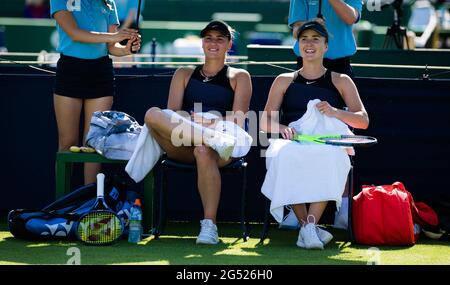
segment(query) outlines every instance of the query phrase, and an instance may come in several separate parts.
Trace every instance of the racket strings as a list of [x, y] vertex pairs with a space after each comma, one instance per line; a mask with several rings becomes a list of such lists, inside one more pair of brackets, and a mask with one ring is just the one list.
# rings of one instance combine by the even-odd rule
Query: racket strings
[[376, 139], [370, 137], [360, 136], [344, 136], [340, 138], [325, 138], [324, 140], [330, 143], [342, 144], [349, 145], [369, 145], [373, 144], [377, 142]]
[[80, 224], [78, 228], [79, 233], [78, 233], [81, 240], [89, 244], [105, 244], [110, 243], [118, 239], [122, 232], [122, 227], [120, 219], [114, 214], [110, 212], [94, 212], [89, 214], [88, 214], [80, 220]]

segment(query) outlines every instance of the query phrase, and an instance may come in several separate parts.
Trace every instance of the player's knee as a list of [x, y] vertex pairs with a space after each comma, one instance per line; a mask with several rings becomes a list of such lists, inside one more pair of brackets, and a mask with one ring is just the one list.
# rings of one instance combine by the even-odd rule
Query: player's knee
[[146, 112], [144, 120], [147, 126], [151, 127], [156, 125], [158, 122], [161, 115], [161, 110], [157, 107], [152, 107]]
[[202, 163], [200, 164], [205, 164], [216, 163], [217, 159], [215, 154], [213, 150], [206, 146], [202, 145], [200, 146], [196, 146], [194, 149], [194, 156], [197, 162], [197, 164]]

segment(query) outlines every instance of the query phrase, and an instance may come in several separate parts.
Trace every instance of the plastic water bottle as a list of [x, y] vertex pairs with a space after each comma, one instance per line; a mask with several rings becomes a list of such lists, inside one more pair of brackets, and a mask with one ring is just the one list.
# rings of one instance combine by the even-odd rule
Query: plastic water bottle
[[130, 213], [130, 218], [129, 229], [128, 242], [133, 243], [138, 243], [142, 238], [142, 215], [141, 204], [140, 199], [136, 199], [134, 204], [131, 208]]

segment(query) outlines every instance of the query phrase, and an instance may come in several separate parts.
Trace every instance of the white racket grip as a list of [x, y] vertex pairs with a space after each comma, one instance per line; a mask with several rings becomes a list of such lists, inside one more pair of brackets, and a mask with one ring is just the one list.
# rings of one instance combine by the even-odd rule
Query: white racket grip
[[97, 197], [103, 197], [104, 195], [104, 185], [105, 175], [102, 173], [100, 173], [96, 175], [97, 181]]

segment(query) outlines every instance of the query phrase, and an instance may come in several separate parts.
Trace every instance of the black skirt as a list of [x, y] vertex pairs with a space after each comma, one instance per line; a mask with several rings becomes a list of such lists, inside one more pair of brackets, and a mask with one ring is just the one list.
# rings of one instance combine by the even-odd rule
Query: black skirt
[[95, 59], [82, 59], [61, 54], [61, 56], [57, 64], [55, 85], [54, 86], [54, 93], [58, 95], [75, 98], [90, 99], [110, 96], [114, 96], [114, 91], [115, 87], [114, 80], [114, 71], [111, 59], [107, 56]]

